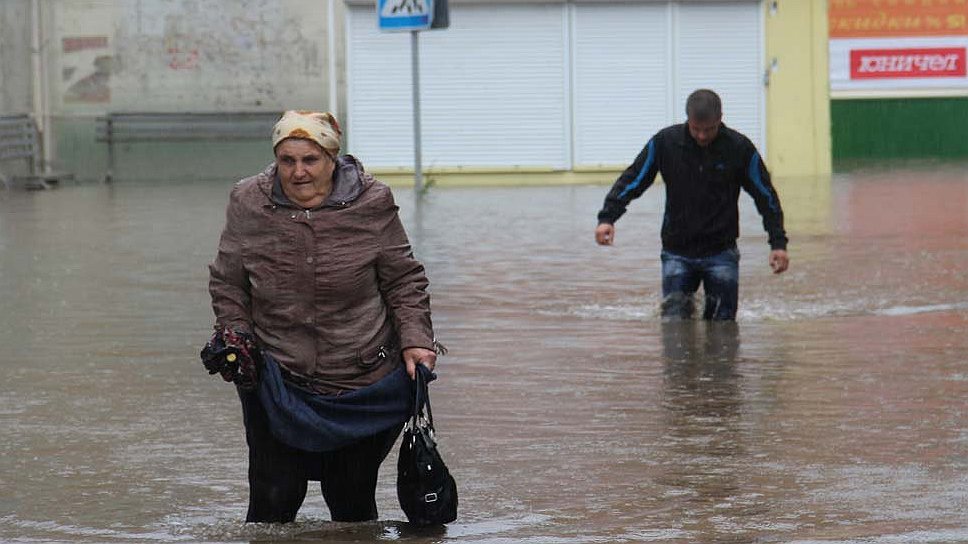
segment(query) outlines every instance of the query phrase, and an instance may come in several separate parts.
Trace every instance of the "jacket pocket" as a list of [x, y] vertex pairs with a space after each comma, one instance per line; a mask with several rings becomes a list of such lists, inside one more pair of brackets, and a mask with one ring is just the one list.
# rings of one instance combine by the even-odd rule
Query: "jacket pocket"
[[289, 298], [294, 294], [290, 292], [294, 287], [296, 269], [294, 264], [295, 250], [293, 243], [281, 234], [277, 236], [261, 236], [248, 242], [244, 247], [242, 261], [250, 282], [253, 297], [263, 299]]

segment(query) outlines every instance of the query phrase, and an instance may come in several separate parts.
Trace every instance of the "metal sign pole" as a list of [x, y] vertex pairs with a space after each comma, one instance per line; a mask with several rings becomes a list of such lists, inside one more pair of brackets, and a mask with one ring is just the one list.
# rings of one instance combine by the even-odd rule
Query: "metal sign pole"
[[327, 0], [327, 56], [329, 87], [328, 94], [329, 111], [339, 120], [337, 89], [337, 67], [336, 38], [335, 31], [336, 25], [335, 16], [335, 4], [338, 0]]
[[51, 142], [49, 126], [50, 122], [47, 103], [46, 60], [44, 56], [46, 36], [45, 32], [44, 15], [41, 5], [41, 0], [32, 0], [30, 4], [31, 14], [31, 36], [32, 70], [33, 79], [32, 90], [33, 114], [39, 137], [38, 145], [40, 149], [35, 149], [31, 170], [32, 175], [40, 175], [48, 172], [51, 160]]
[[424, 188], [422, 166], [422, 151], [420, 99], [419, 31], [428, 29], [445, 28], [449, 27], [449, 16], [447, 0], [376, 0], [376, 9], [380, 31], [411, 31], [412, 110], [413, 118], [414, 162], [414, 187], [415, 195], [419, 196]]
[[419, 195], [423, 188], [421, 156], [420, 92], [419, 75], [419, 31], [413, 29], [411, 37], [412, 74], [413, 90], [412, 94], [413, 104], [412, 110], [413, 114], [414, 146], [414, 193]]

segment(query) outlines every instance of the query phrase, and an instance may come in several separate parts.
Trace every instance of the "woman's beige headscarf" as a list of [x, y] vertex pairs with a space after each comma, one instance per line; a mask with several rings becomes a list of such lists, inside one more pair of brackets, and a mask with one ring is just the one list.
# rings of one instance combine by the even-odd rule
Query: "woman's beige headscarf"
[[338, 122], [332, 114], [328, 112], [290, 111], [285, 112], [273, 128], [272, 137], [273, 150], [283, 140], [289, 138], [307, 139], [313, 141], [322, 147], [326, 153], [335, 159], [339, 152], [341, 131]]

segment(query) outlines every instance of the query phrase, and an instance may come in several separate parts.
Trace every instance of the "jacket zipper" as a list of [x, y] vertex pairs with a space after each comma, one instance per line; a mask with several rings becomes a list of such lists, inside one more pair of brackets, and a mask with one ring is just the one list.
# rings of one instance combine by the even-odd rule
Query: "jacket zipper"
[[[268, 203], [263, 205], [264, 208], [275, 210], [279, 208], [296, 210], [298, 212], [303, 212], [308, 220], [311, 216], [311, 212], [312, 210], [300, 208], [294, 206], [283, 204]], [[345, 201], [339, 201], [331, 204], [325, 204], [314, 210], [324, 210], [330, 208], [345, 208], [350, 204]], [[292, 218], [296, 218], [295, 214]]]

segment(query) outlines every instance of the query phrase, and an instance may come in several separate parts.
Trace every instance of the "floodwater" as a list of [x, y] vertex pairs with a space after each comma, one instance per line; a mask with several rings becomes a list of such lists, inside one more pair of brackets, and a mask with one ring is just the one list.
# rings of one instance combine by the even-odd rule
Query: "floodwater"
[[433, 189], [418, 206], [410, 190], [396, 190], [405, 223], [431, 278], [437, 335], [449, 348], [432, 391], [441, 447], [461, 489], [460, 518], [443, 531], [415, 532], [405, 524], [394, 494], [395, 454], [384, 464], [377, 496], [383, 522], [334, 525], [314, 488], [294, 525], [244, 525], [246, 453], [238, 401], [231, 387], [204, 372], [196, 356], [210, 329], [206, 264], [213, 255], [230, 183], [77, 185], [36, 193], [0, 192], [0, 542], [234, 542], [247, 541], [535, 543], [635, 542], [968, 543], [968, 174], [961, 168], [856, 173], [828, 179], [790, 179], [779, 185], [790, 231], [792, 268], [778, 277], [767, 266], [767, 244], [750, 198], [742, 196], [740, 311], [737, 324], [662, 323], [659, 317], [658, 234], [663, 198], [662, 188], [650, 190], [617, 225], [617, 246], [606, 248], [593, 245], [594, 218], [607, 187]]

